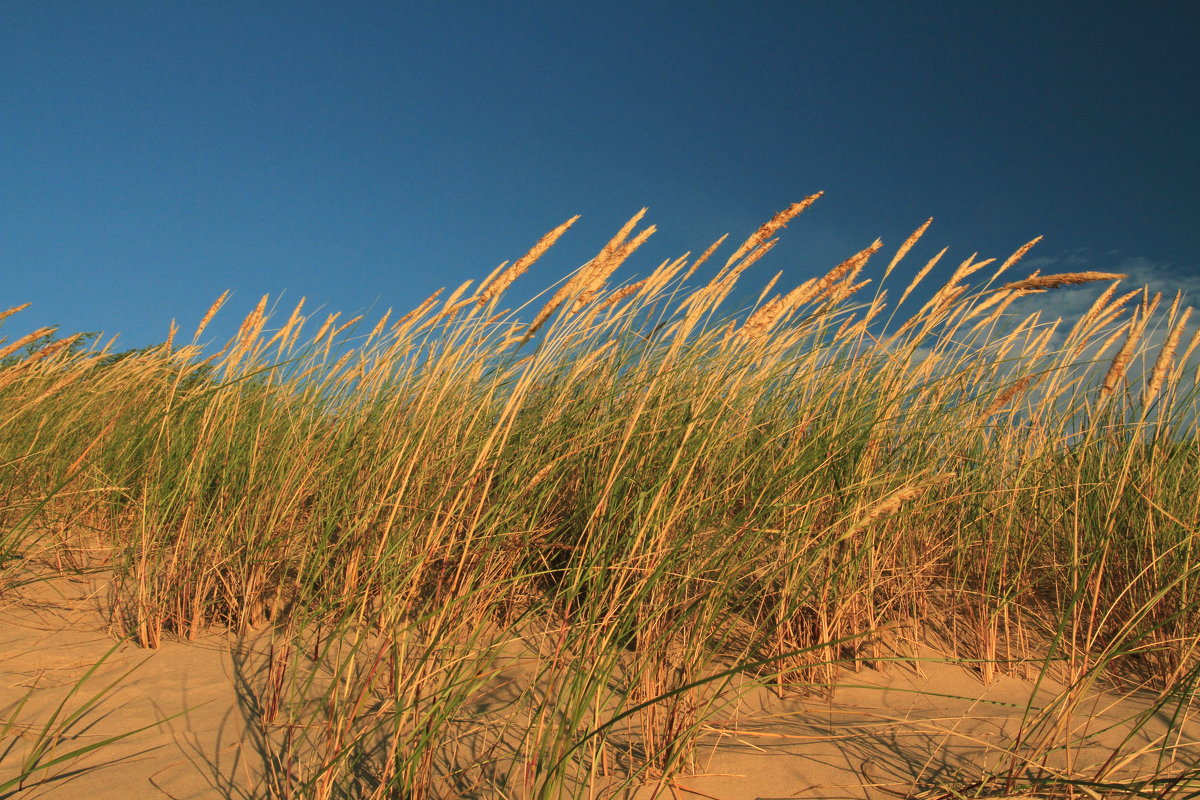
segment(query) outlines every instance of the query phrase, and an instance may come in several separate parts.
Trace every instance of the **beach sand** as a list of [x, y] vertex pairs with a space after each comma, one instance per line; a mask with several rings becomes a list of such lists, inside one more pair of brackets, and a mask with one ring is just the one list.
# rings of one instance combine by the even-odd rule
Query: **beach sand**
[[[0, 745], [11, 749], [0, 765], [0, 784], [12, 776], [41, 729], [86, 670], [105, 660], [66, 706], [68, 713], [120, 677], [113, 691], [74, 724], [58, 753], [146, 726], [145, 730], [37, 775], [42, 784], [11, 796], [57, 800], [158, 797], [179, 800], [264, 797], [264, 754], [249, 725], [245, 691], [239, 700], [239, 678], [264, 650], [248, 639], [238, 651], [230, 635], [210, 634], [188, 642], [168, 640], [153, 652], [125, 642], [104, 659], [117, 642], [104, 613], [107, 581], [101, 576], [56, 578], [23, 586], [0, 605], [0, 729], [27, 696], [13, 729]], [[756, 798], [847, 798], [938, 797], [937, 786], [965, 787], [984, 768], [1003, 763], [1033, 699], [1036, 706], [1050, 702], [1061, 687], [1045, 681], [1036, 691], [1031, 681], [1001, 676], [985, 686], [976, 671], [939, 661], [937, 651], [913, 642], [923, 661], [844, 673], [832, 697], [784, 699], [761, 687], [743, 694], [734, 711], [723, 711], [707, 722], [699, 750], [699, 773], [677, 778], [673, 796], [749, 800]], [[1051, 754], [1050, 765], [1057, 768], [1074, 758], [1074, 772], [1088, 775], [1119, 747], [1130, 753], [1166, 734], [1195, 742], [1197, 730], [1156, 713], [1127, 742], [1129, 719], [1146, 710], [1148, 700], [1096, 691], [1082, 701], [1059, 736], [1078, 741], [1094, 733], [1087, 748]], [[632, 796], [650, 798], [654, 787], [644, 786]]]

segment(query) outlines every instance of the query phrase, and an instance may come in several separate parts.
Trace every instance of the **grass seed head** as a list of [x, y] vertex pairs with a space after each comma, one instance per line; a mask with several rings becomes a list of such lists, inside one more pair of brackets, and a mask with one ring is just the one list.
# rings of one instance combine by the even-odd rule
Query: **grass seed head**
[[1007, 284], [1001, 289], [1012, 290], [1040, 289], [1044, 290], [1104, 280], [1117, 280], [1127, 278], [1128, 275], [1093, 271], [1083, 271], [1085, 272], [1068, 273], [1040, 276], [1035, 274], [1023, 280]]

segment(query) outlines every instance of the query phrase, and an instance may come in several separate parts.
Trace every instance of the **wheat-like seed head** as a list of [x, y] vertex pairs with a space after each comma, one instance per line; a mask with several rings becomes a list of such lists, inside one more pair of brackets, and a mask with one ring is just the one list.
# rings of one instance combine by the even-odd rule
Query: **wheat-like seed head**
[[1187, 347], [1181, 355], [1178, 362], [1178, 367], [1172, 379], [1177, 382], [1182, 378], [1182, 374], [1192, 354], [1200, 344], [1200, 328], [1199, 326], [1192, 336]]
[[1136, 344], [1141, 335], [1149, 315], [1140, 309], [1129, 322], [1127, 327], [1128, 331], [1125, 342], [1114, 358], [1106, 374], [1099, 395], [1101, 403], [1111, 396], [1124, 376]]
[[226, 290], [210, 307], [203, 317], [193, 337], [193, 343], [197, 341], [220, 308], [224, 305], [230, 295], [230, 291]]
[[1108, 303], [1115, 293], [1120, 284], [1120, 281], [1114, 281], [1098, 296], [1089, 309], [1079, 320], [1075, 327], [1076, 330], [1083, 331], [1105, 311]]
[[1069, 285], [1076, 285], [1096, 281], [1125, 279], [1128, 275], [1093, 271], [1083, 271], [1085, 272], [1068, 273], [1040, 276], [1036, 274], [1022, 280], [1007, 284], [1000, 288], [1010, 290], [1041, 289], [1051, 289]]
[[392, 312], [390, 307], [382, 316], [368, 335], [362, 346], [363, 350], [367, 350], [378, 335], [383, 331], [389, 320]]
[[[50, 360], [57, 354], [64, 351], [82, 338], [83, 334], [77, 333], [63, 339], [51, 342], [31, 354], [16, 365], [20, 368], [25, 368], [38, 362]], [[0, 350], [0, 358], [8, 355], [11, 348], [21, 346], [39, 338], [33, 334], [30, 334], [7, 348]], [[46, 328], [34, 333], [52, 333], [56, 328]]]
[[795, 217], [801, 213], [822, 196], [823, 192], [818, 192], [797, 203], [793, 203], [787, 208], [777, 213], [745, 241], [731, 256], [727, 262], [724, 269], [728, 269], [742, 256], [763, 244]]
[[[828, 300], [829, 303], [835, 305], [842, 302], [852, 296], [856, 294], [872, 282], [872, 279], [867, 279], [863, 281], [855, 283], [852, 279], [848, 278], [831, 291]], [[855, 274], [860, 271], [856, 269]]]
[[882, 247], [882, 240], [876, 239], [871, 245], [845, 260], [819, 279], [809, 289], [810, 294], [801, 303], [821, 299], [828, 293], [839, 287], [843, 280], [853, 281], [855, 276], [862, 271], [871, 256]]
[[904, 241], [891, 261], [885, 270], [883, 278], [885, 280], [927, 230], [933, 222], [933, 218], [930, 218], [917, 229]]
[[515, 280], [519, 277], [549, 249], [581, 216], [576, 215], [547, 233], [523, 256], [493, 282], [486, 281], [481, 285], [479, 290], [477, 304], [482, 306], [508, 289]]
[[254, 338], [257, 334], [265, 320], [265, 310], [268, 299], [268, 295], [264, 295], [251, 313], [242, 322], [238, 332], [237, 339], [241, 341]]
[[755, 303], [755, 306], [760, 305], [774, 287], [784, 272], [779, 270], [764, 287], [761, 292]]
[[1101, 330], [1115, 320], [1120, 314], [1125, 304], [1142, 290], [1133, 290], [1114, 300], [1112, 298], [1121, 282], [1115, 280], [1097, 299], [1086, 313], [1072, 329], [1066, 341], [1078, 340], [1071, 350], [1071, 358], [1077, 358], [1089, 344], [1095, 332]]
[[957, 283], [961, 281], [985, 267], [993, 263], [995, 259], [987, 259], [977, 262], [973, 260], [977, 254], [972, 254], [972, 256], [961, 263], [952, 275], [948, 283], [953, 284]]
[[23, 310], [31, 305], [30, 303], [25, 303], [11, 308], [0, 313], [0, 321], [2, 321], [8, 317]]
[[797, 286], [786, 295], [784, 297], [785, 313], [794, 310], [807, 302], [815, 295], [818, 279], [813, 278], [805, 281]]
[[579, 298], [572, 309], [576, 312], [582, 308], [581, 300], [591, 297], [630, 254], [655, 232], [655, 226], [651, 225], [630, 242], [624, 241], [648, 209], [643, 208], [623, 226], [616, 236], [606, 244], [599, 254], [584, 265], [564, 284], [538, 312], [522, 336], [522, 342], [527, 341], [543, 326], [568, 297], [577, 293]]
[[993, 306], [1006, 300], [1012, 296], [1013, 292], [1005, 290], [1001, 290], [990, 294], [986, 299], [979, 302], [970, 309], [969, 313], [965, 315], [963, 321], [965, 322], [981, 315]]
[[328, 315], [325, 321], [313, 339], [313, 345], [319, 345], [325, 335], [340, 316], [340, 312], [335, 312]]
[[642, 288], [638, 293], [640, 300], [654, 295], [669, 282], [686, 265], [690, 252], [672, 261], [667, 259], [646, 278], [639, 282]]
[[1095, 355], [1096, 360], [1102, 359], [1107, 353], [1110, 347], [1115, 343], [1117, 339], [1128, 335], [1128, 326], [1120, 326], [1105, 339], [1098, 348]]
[[1032, 248], [1042, 240], [1042, 236], [1036, 237], [1019, 248], [1003, 262], [999, 269], [993, 275], [990, 282], [994, 282], [1001, 275], [1023, 258]]
[[1027, 375], [1019, 380], [998, 395], [984, 410], [979, 421], [986, 421], [990, 416], [1008, 405], [1016, 396], [1021, 395], [1033, 385], [1034, 381], [1041, 381], [1045, 374]]
[[296, 326], [302, 324], [303, 321], [300, 313], [305, 303], [305, 298], [302, 297], [294, 309], [286, 323], [265, 345], [268, 346], [276, 341], [281, 341], [279, 351], [281, 355], [288, 344], [289, 338]]
[[757, 309], [748, 317], [746, 321], [736, 334], [741, 339], [749, 341], [764, 336], [779, 317], [785, 306], [783, 297], [777, 295], [771, 301]]
[[0, 349], [0, 359], [4, 358], [19, 350], [23, 347], [43, 337], [53, 334], [58, 329], [55, 327], [43, 327], [32, 332], [20, 338], [8, 345]]
[[649, 279], [644, 279], [621, 288], [611, 294], [601, 302], [598, 308], [602, 311], [618, 303], [636, 292], [648, 283]]
[[730, 294], [740, 276], [751, 266], [764, 256], [779, 242], [776, 238], [765, 242], [742, 258], [732, 269], [723, 269], [708, 285], [712, 290], [713, 307], [719, 306]]
[[426, 313], [436, 302], [438, 298], [444, 290], [444, 288], [440, 288], [423, 301], [420, 305], [408, 312], [395, 323], [392, 328], [392, 336], [398, 336], [406, 325], [418, 319]]
[[581, 293], [572, 307], [572, 312], [577, 313], [599, 293], [607, 280], [635, 250], [639, 248], [656, 230], [655, 225], [650, 225], [630, 241], [620, 245], [603, 256], [603, 260], [594, 260], [587, 271], [578, 275], [578, 284], [570, 290]]
[[336, 328], [330, 336], [331, 341], [338, 335], [353, 325], [362, 320], [363, 315], [357, 315]]
[[876, 521], [895, 512], [905, 503], [918, 497], [933, 488], [955, 477], [954, 473], [944, 473], [933, 477], [924, 483], [911, 483], [891, 493], [866, 510], [855, 524], [839, 537], [843, 540], [851, 537]]
[[903, 292], [896, 306], [902, 305], [907, 298], [917, 286], [929, 273], [950, 248], [946, 247], [932, 257], [917, 274]]
[[725, 240], [728, 236], [728, 233], [720, 237], [707, 248], [696, 261], [692, 264], [684, 275], [681, 280], [685, 281], [693, 275], [700, 266], [706, 262]]
[[[1191, 306], [1187, 307], [1179, 317], [1176, 323], [1169, 332], [1168, 336], [1161, 349], [1152, 369], [1150, 378], [1143, 395], [1143, 409], [1149, 408], [1157, 397], [1163, 385], [1165, 376], [1172, 365], [1173, 357], [1192, 310]], [[1172, 309], [1172, 313], [1176, 310], [1182, 296], [1177, 293]]]

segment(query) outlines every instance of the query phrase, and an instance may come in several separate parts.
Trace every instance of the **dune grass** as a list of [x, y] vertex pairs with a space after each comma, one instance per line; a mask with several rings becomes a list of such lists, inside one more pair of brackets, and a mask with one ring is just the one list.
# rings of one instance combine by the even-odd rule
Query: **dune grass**
[[[689, 282], [722, 242], [622, 285], [613, 276], [651, 232], [636, 215], [589, 263], [521, 309], [503, 308], [507, 288], [572, 225], [565, 222], [521, 258], [395, 319], [307, 318], [302, 307], [272, 315], [265, 297], [218, 354], [199, 345], [219, 300], [187, 344], [178, 339], [122, 359], [58, 344], [15, 359], [30, 334], [0, 351], [0, 588], [33, 565], [111, 569], [113, 622], [143, 647], [218, 626], [242, 633], [273, 627], [271, 662], [248, 697], [268, 766], [263, 791], [273, 797], [605, 797], [637, 785], [667, 786], [694, 767], [704, 722], [752, 684], [784, 694], [827, 692], [840, 670], [899, 658], [878, 634], [896, 625], [940, 633], [954, 658], [994, 675], [1053, 676], [1071, 688], [1056, 707], [1031, 712], [1002, 769], [975, 778], [960, 796], [1125, 794], [1196, 796], [1199, 756], [1176, 741], [1159, 742], [1150, 773], [1131, 771], [1148, 753], [1116, 754], [1098, 773], [1073, 770], [1073, 735], [1058, 722], [1095, 682], [1151, 693], [1160, 713], [1191, 714], [1200, 642], [1195, 346], [1184, 307], [1102, 273], [1014, 276], [1030, 243], [1001, 264], [968, 258], [932, 293], [921, 284], [944, 253], [911, 271], [902, 260], [927, 225], [896, 250], [883, 280], [913, 273], [897, 303], [861, 276], [883, 246], [878, 241], [818, 278], [776, 292], [773, 279], [750, 308], [728, 308], [740, 278], [815, 196], [785, 209], [734, 251], [709, 283]], [[1112, 285], [1073, 326], [1009, 313], [1019, 298], [1097, 279]]]

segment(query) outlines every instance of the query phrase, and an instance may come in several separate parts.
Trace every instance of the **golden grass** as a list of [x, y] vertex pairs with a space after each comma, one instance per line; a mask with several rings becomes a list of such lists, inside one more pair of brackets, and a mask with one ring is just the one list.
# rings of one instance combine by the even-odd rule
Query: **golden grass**
[[[112, 572], [112, 624], [148, 647], [218, 626], [244, 632], [270, 624], [280, 641], [262, 729], [289, 721], [280, 763], [318, 753], [320, 767], [301, 788], [278, 776], [294, 797], [352, 796], [369, 782], [377, 796], [433, 797], [446, 774], [472, 706], [507, 641], [536, 654], [535, 665], [496, 736], [510, 744], [494, 765], [494, 791], [552, 798], [599, 792], [603, 773], [628, 786], [676, 775], [693, 765], [706, 717], [728, 700], [731, 675], [784, 694], [828, 691], [841, 665], [859, 669], [871, 647], [854, 643], [889, 625], [941, 636], [986, 679], [1033, 669], [1074, 683], [1143, 681], [1168, 701], [1186, 691], [1200, 645], [1196, 391], [1187, 381], [1198, 335], [1180, 352], [1191, 308], [1109, 285], [1074, 325], [1011, 311], [1016, 301], [1042, 291], [1124, 277], [1092, 270], [997, 283], [1038, 241], [1021, 246], [980, 287], [971, 283], [997, 260], [971, 254], [934, 290], [924, 285], [947, 251], [926, 260], [892, 306], [884, 288], [861, 301], [880, 240], [784, 293], [777, 274], [741, 308], [738, 280], [775, 245], [775, 235], [820, 195], [783, 209], [742, 243], [706, 283], [687, 283], [725, 240], [624, 283], [612, 279], [654, 232], [641, 211], [527, 318], [499, 308], [514, 284], [578, 219], [552, 229], [521, 257], [395, 318], [328, 315], [314, 328], [302, 298], [279, 325], [265, 295], [224, 346], [207, 356], [198, 344], [228, 292], [205, 313], [189, 347], [161, 346], [115, 359], [105, 348], [80, 353], [71, 337], [1, 365], [0, 576], [35, 563], [61, 563], [83, 529], [104, 542], [91, 558]], [[1049, 748], [1070, 747], [1069, 731], [1009, 743], [1029, 757], [1013, 761], [1009, 777], [1027, 774]], [[931, 227], [928, 221], [908, 236], [881, 272], [890, 277]], [[329, 670], [329, 686], [305, 681], [300, 652]], [[42, 328], [0, 349], [8, 358], [53, 332]], [[1164, 344], [1151, 348], [1147, 333], [1165, 317]], [[919, 293], [914, 311], [899, 319], [895, 309]]]

